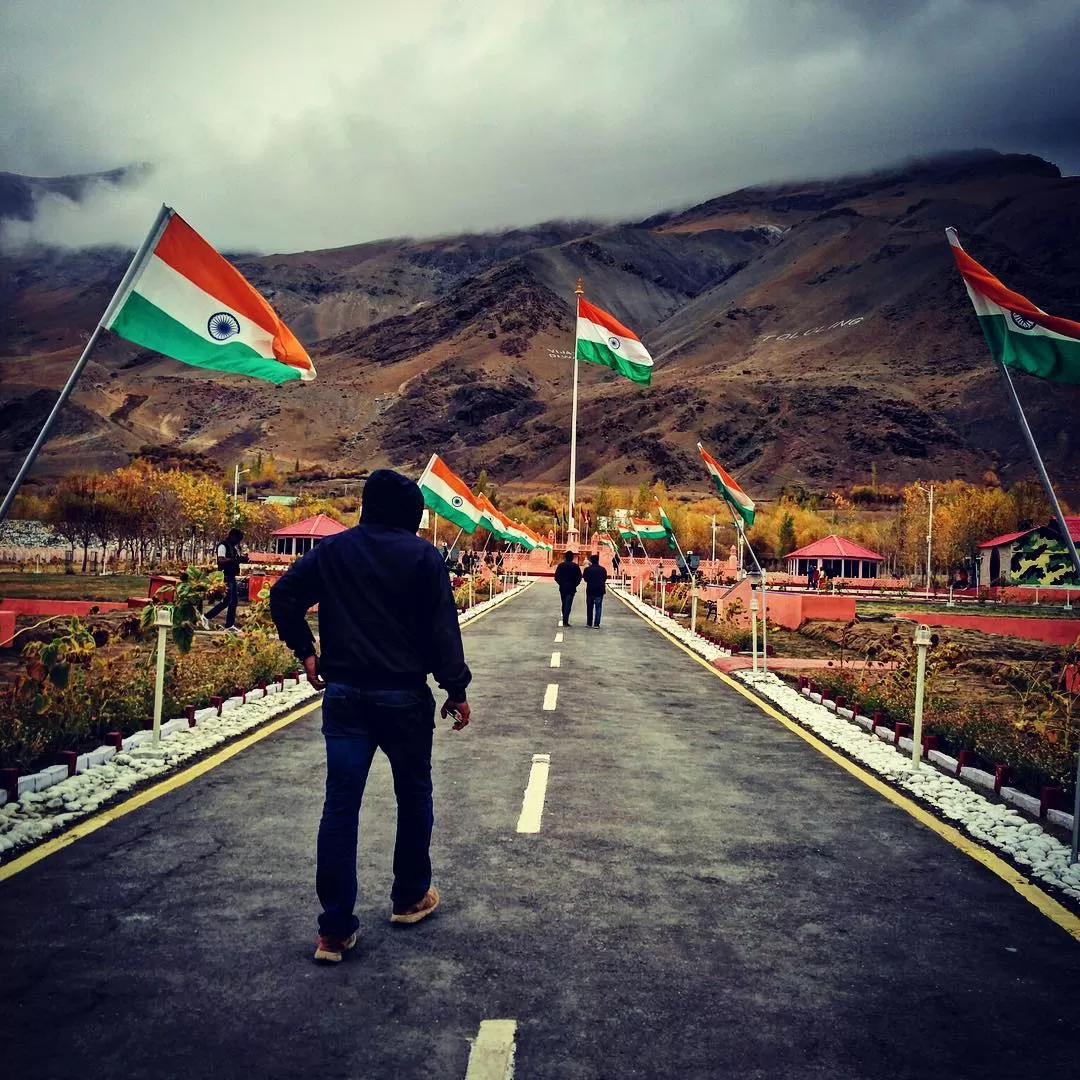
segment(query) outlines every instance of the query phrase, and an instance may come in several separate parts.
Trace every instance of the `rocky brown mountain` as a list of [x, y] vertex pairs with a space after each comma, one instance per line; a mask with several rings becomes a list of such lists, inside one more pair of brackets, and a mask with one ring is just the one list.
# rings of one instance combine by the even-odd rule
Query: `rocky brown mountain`
[[[746, 189], [634, 224], [553, 223], [491, 235], [386, 241], [289, 255], [235, 257], [308, 345], [320, 372], [316, 383], [275, 387], [199, 371], [110, 339], [91, 360], [72, 407], [35, 472], [40, 476], [87, 464], [114, 465], [144, 445], [170, 445], [228, 460], [256, 448], [286, 461], [350, 472], [387, 463], [415, 469], [436, 449], [468, 477], [485, 468], [500, 482], [563, 483], [567, 471], [571, 380], [574, 281], [582, 276], [588, 296], [638, 331], [658, 362], [652, 387], [645, 390], [601, 368], [582, 365], [578, 478], [626, 483], [659, 477], [675, 488], [704, 486], [693, 448], [700, 437], [752, 492], [767, 493], [796, 480], [820, 490], [869, 479], [976, 478], [993, 468], [1006, 483], [1031, 472], [1027, 455], [944, 240], [944, 227], [954, 224], [972, 255], [1048, 311], [1080, 318], [1080, 253], [1071, 241], [1080, 225], [1080, 183], [1039, 158], [985, 151], [945, 156], [863, 176]], [[0, 455], [9, 475], [117, 282], [128, 253], [101, 250], [24, 252], [0, 257]], [[1080, 497], [1078, 389], [1018, 377], [1019, 389], [1051, 470], [1067, 497]]]

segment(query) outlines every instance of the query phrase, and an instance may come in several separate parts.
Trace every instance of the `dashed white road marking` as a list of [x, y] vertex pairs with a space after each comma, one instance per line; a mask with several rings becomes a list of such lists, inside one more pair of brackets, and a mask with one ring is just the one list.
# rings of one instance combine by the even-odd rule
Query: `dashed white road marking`
[[542, 707], [544, 711], [553, 711], [556, 709], [558, 694], [558, 684], [547, 684]]
[[554, 643], [558, 644], [563, 642], [563, 634], [561, 631], [555, 634]]
[[559, 668], [561, 665], [561, 651], [553, 651], [550, 662], [550, 668]]
[[530, 775], [524, 795], [523, 804], [517, 825], [517, 833], [538, 833], [540, 829], [550, 765], [550, 754], [533, 754]]
[[490, 1019], [481, 1021], [478, 1034], [471, 1047], [465, 1080], [512, 1080], [516, 1047], [516, 1031], [517, 1021], [513, 1019]]

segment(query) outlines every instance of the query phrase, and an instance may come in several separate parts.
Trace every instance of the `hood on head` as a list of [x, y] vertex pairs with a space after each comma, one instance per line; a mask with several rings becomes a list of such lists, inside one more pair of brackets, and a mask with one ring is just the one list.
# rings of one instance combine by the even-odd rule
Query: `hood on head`
[[378, 469], [371, 474], [367, 480], [363, 491], [360, 520], [361, 524], [370, 524], [398, 528], [415, 533], [419, 527], [424, 506], [422, 494], [417, 484], [411, 479], [395, 471], [387, 469]]

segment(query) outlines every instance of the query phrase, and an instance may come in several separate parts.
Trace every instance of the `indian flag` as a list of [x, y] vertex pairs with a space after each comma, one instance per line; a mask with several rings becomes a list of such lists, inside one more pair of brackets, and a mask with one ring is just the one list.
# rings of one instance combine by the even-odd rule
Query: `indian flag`
[[957, 267], [961, 274], [992, 355], [1001, 364], [1041, 378], [1064, 383], [1080, 384], [1080, 323], [1064, 318], [1049, 315], [1021, 295], [1010, 290], [963, 250], [953, 227], [945, 230]]
[[593, 305], [578, 295], [576, 358], [611, 368], [635, 382], [649, 385], [654, 361], [636, 334], [606, 312]]
[[659, 513], [661, 524], [664, 528], [668, 544], [669, 550], [677, 550], [677, 544], [673, 527], [662, 506], [657, 499], [657, 506]]
[[637, 536], [643, 540], [665, 539], [668, 535], [667, 531], [662, 523], [648, 519], [639, 519], [631, 517], [631, 526]]
[[753, 525], [755, 514], [755, 505], [729, 473], [698, 443], [698, 449], [720, 494], [736, 511], [748, 527]]
[[195, 366], [247, 375], [277, 384], [296, 379], [310, 381], [316, 377], [315, 367], [304, 348], [267, 302], [240, 273], [171, 209], [164, 206], [141, 262], [133, 265], [133, 275], [123, 285], [101, 325], [133, 343]]
[[441, 460], [437, 454], [433, 454], [418, 482], [427, 507], [456, 525], [467, 533], [471, 535], [482, 522], [483, 513], [467, 485]]

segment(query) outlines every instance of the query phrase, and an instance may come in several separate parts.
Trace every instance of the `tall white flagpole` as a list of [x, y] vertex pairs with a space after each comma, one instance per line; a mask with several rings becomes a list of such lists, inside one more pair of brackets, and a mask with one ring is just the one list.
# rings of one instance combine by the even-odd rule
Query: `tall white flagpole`
[[580, 303], [580, 298], [583, 294], [583, 280], [578, 278], [575, 288], [575, 339], [572, 402], [569, 489], [569, 518], [566, 542], [567, 549], [576, 546], [578, 535], [576, 524], [576, 446], [578, 403], [578, 386], [579, 364], [576, 342], [576, 321]]
[[83, 350], [27, 455], [11, 484], [0, 506], [0, 521], [3, 521], [22, 483], [47, 439], [51, 429], [72, 392], [101, 333], [127, 295], [172, 216], [173, 211], [163, 204], [153, 225], [135, 254], [105, 311], [90, 336]]

